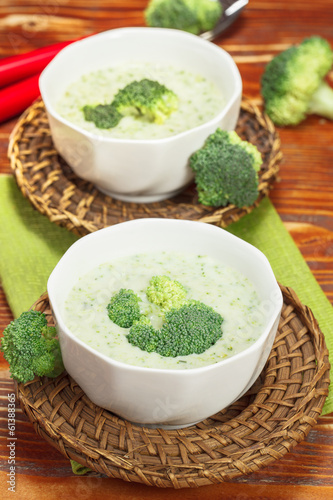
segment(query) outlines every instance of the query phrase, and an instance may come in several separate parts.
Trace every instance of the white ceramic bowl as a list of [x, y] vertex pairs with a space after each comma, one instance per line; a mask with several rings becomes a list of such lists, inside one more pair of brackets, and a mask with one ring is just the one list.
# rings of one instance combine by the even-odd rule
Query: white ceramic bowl
[[[132, 422], [153, 426], [170, 427], [184, 427], [202, 420], [219, 411], [239, 398], [254, 382], [262, 370], [271, 349], [278, 325], [282, 303], [282, 294], [267, 259], [258, 249], [220, 228], [200, 222], [163, 219], [140, 219], [118, 224], [85, 236], [72, 245], [60, 260], [48, 280], [48, 295], [57, 322], [64, 366], [93, 402]], [[73, 335], [65, 323], [63, 315], [64, 302], [67, 295], [79, 277], [100, 264], [124, 256], [149, 251], [177, 251], [208, 255], [244, 273], [255, 284], [261, 300], [260, 310], [266, 317], [264, 331], [257, 341], [244, 351], [215, 364], [199, 368], [183, 370], [137, 367], [116, 361], [96, 351]]]
[[[42, 73], [39, 82], [40, 90], [48, 115], [52, 137], [56, 148], [78, 176], [94, 183], [97, 188], [114, 197], [125, 201], [146, 202], [157, 201], [174, 196], [193, 180], [193, 174], [188, 165], [188, 160], [191, 154], [202, 146], [208, 135], [220, 127], [226, 130], [234, 130], [238, 118], [242, 91], [242, 81], [236, 65], [230, 55], [221, 48], [194, 35], [182, 31], [156, 28], [121, 28], [101, 33], [79, 41], [67, 46], [53, 59]], [[62, 96], [69, 84], [79, 79], [82, 75], [98, 69], [115, 66], [132, 60], [181, 66], [186, 70], [201, 74], [215, 83], [221, 90], [225, 98], [225, 104], [222, 109], [216, 109], [216, 117], [197, 127], [168, 138], [153, 140], [132, 140], [118, 139], [95, 135], [71, 123], [59, 115], [55, 108], [57, 102]]]

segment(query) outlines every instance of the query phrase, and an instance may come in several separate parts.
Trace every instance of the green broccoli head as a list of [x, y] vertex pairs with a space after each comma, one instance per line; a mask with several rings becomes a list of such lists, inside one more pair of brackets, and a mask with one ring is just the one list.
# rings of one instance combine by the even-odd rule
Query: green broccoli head
[[111, 105], [122, 115], [137, 115], [151, 121], [159, 124], [163, 123], [170, 114], [178, 108], [178, 99], [175, 93], [163, 85], [156, 81], [147, 79], [132, 82], [117, 92]]
[[333, 89], [323, 80], [332, 67], [333, 59], [333, 52], [328, 42], [320, 37], [314, 36], [304, 40], [297, 46], [293, 46], [278, 54], [267, 64], [261, 80], [261, 90], [265, 105], [265, 111], [276, 125], [296, 125], [305, 119], [307, 114], [318, 114], [333, 120]]
[[117, 294], [113, 296], [110, 303], [107, 307], [110, 318], [118, 325], [129, 329], [127, 336], [128, 342], [146, 352], [155, 352], [163, 356], [184, 356], [195, 353], [199, 354], [205, 351], [217, 341], [222, 335], [222, 326], [223, 318], [214, 309], [198, 301], [189, 301], [186, 296], [187, 292], [181, 283], [166, 276], [153, 276], [146, 291], [148, 299], [154, 304], [158, 305], [163, 313], [163, 323], [160, 329], [155, 328], [148, 317], [144, 314], [140, 314], [139, 299], [132, 290], [121, 289]]
[[149, 301], [161, 307], [165, 311], [175, 308], [181, 307], [187, 300], [187, 292], [183, 285], [176, 280], [173, 280], [167, 276], [163, 275], [155, 276], [151, 279], [148, 287], [146, 291], [146, 294]]
[[230, 203], [240, 207], [253, 205], [259, 194], [258, 187], [259, 183], [258, 172], [262, 163], [262, 157], [255, 145], [241, 139], [235, 131], [228, 132], [218, 129], [208, 137], [203, 147], [191, 155], [189, 164], [195, 174], [195, 181], [198, 193], [199, 202], [205, 205], [214, 206], [225, 206]]
[[156, 352], [162, 356], [169, 357], [184, 356], [196, 353], [200, 354], [216, 343], [218, 339], [222, 337], [222, 330], [221, 326], [223, 321], [222, 317], [210, 307], [198, 301], [191, 301], [179, 308], [173, 308], [165, 313], [165, 321], [159, 330], [153, 328], [149, 321], [144, 320], [135, 324], [131, 329], [127, 337], [128, 341], [142, 350], [149, 352]]
[[19, 318], [15, 319], [8, 325], [4, 331], [1, 343], [1, 350], [10, 366], [11, 377], [20, 382], [25, 383], [34, 379], [35, 375], [40, 376], [57, 377], [64, 369], [61, 354], [59, 342], [56, 336], [56, 329], [53, 327], [48, 327], [46, 318], [44, 314], [38, 311], [28, 311], [22, 313]]
[[215, 26], [219, 20], [223, 13], [223, 8], [221, 2], [218, 0], [188, 0], [189, 4], [191, 4], [192, 9], [195, 10], [199, 23], [200, 28], [199, 32], [203, 32], [212, 30]]
[[141, 315], [140, 311], [139, 302], [141, 300], [132, 290], [128, 289], [120, 289], [111, 299], [107, 306], [107, 310], [109, 318], [113, 322], [117, 325], [123, 328], [130, 328], [135, 322], [139, 320]]
[[133, 345], [138, 347], [142, 350], [148, 352], [156, 352], [156, 348], [159, 336], [159, 330], [156, 330], [151, 324], [149, 320], [145, 316], [141, 316], [140, 320], [135, 323], [131, 328], [127, 336], [127, 340]]
[[217, 23], [223, 12], [222, 4], [217, 0], [151, 0], [148, 5], [145, 11], [145, 19], [148, 26], [178, 29], [196, 34], [213, 29]]
[[156, 352], [163, 356], [170, 356], [172, 357], [189, 355], [194, 353], [201, 354], [218, 341], [222, 335], [222, 327], [223, 317], [212, 308], [198, 301], [193, 301], [177, 309], [172, 309], [165, 314], [165, 321], [160, 331], [160, 337], [156, 347]]
[[118, 91], [111, 104], [85, 105], [82, 109], [85, 120], [93, 122], [97, 128], [104, 129], [115, 128], [124, 116], [129, 115], [148, 121], [161, 124], [175, 111], [178, 109], [178, 98], [175, 93], [163, 85], [156, 81], [148, 79], [143, 79], [139, 81], [134, 81]]
[[96, 127], [102, 129], [107, 129], [115, 127], [119, 122], [121, 120], [122, 116], [112, 104], [100, 104], [96, 106], [92, 106], [88, 105], [84, 106], [82, 110], [84, 115], [84, 120], [94, 122]]

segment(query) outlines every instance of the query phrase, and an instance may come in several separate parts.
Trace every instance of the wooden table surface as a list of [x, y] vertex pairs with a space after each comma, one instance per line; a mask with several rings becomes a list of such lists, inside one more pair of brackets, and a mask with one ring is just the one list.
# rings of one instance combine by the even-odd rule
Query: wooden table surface
[[[333, 499], [333, 414], [322, 416], [304, 441], [282, 459], [262, 470], [229, 483], [186, 490], [164, 490], [107, 478], [73, 476], [69, 462], [56, 450], [38, 436], [24, 414], [17, 407], [16, 426], [16, 494], [8, 491], [8, 462], [9, 458], [7, 418], [8, 396], [14, 389], [6, 362], [2, 359], [0, 365], [0, 499], [15, 498], [22, 500], [47, 500], [72, 498], [85, 499], [171, 499], [260, 499], [271, 500], [287, 498], [291, 500]], [[271, 194], [271, 200], [327, 297], [333, 304], [333, 123], [313, 115], [296, 128], [279, 128], [284, 158], [280, 171], [281, 177]], [[235, 24], [214, 42], [230, 52], [237, 64], [243, 79], [244, 95], [251, 97], [256, 103], [260, 102], [260, 79], [264, 66], [274, 54], [305, 37], [317, 34], [327, 39], [333, 48], [333, 0], [250, 0], [249, 4]], [[100, 0], [94, 1], [70, 0], [0, 0], [0, 57], [10, 56], [54, 43], [118, 27], [144, 25], [143, 10], [148, 2], [140, 0]], [[16, 121], [16, 117], [0, 125], [0, 174], [11, 173], [6, 151], [9, 135]], [[4, 294], [0, 288], [0, 332], [13, 319]]]

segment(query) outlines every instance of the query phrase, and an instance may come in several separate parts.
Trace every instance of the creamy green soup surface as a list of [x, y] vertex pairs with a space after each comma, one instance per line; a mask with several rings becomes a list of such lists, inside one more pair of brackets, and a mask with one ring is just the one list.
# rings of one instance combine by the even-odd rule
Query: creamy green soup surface
[[[64, 320], [71, 332], [87, 345], [105, 355], [123, 363], [144, 367], [167, 369], [191, 369], [213, 364], [242, 351], [254, 343], [262, 333], [266, 318], [260, 310], [260, 299], [253, 285], [246, 277], [236, 270], [225, 266], [208, 256], [170, 252], [132, 255], [100, 265], [81, 277], [70, 292], [64, 304]], [[112, 296], [122, 288], [131, 289], [141, 298], [140, 307], [142, 313], [148, 315], [154, 327], [160, 328], [163, 322], [163, 316], [159, 307], [150, 303], [146, 296], [146, 290], [152, 277], [157, 275], [166, 275], [181, 282], [188, 292], [188, 298], [200, 301], [210, 306], [224, 317], [222, 325], [223, 335], [217, 342], [203, 353], [174, 357], [164, 357], [156, 353], [148, 353], [129, 343], [126, 336], [130, 330], [115, 325], [108, 317], [107, 306]]]
[[[58, 102], [56, 108], [60, 115], [77, 126], [100, 136], [128, 139], [158, 139], [168, 137], [198, 126], [208, 121], [218, 114], [224, 103], [224, 99], [220, 91], [214, 83], [200, 75], [172, 66], [146, 62], [132, 62], [125, 65], [105, 68], [83, 75], [79, 80], [72, 83]], [[179, 102], [178, 109], [172, 113], [163, 124], [155, 124], [133, 116], [124, 116], [116, 127], [108, 129], [101, 129], [96, 127], [93, 122], [85, 121], [82, 109], [84, 105], [110, 104], [118, 90], [136, 80], [138, 81], [145, 78], [155, 80], [164, 85], [171, 90], [178, 96]]]

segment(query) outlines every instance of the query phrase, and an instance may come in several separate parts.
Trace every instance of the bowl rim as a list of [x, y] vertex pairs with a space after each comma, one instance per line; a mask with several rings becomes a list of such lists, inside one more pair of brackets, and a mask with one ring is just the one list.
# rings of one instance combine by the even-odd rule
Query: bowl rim
[[[47, 113], [61, 123], [92, 140], [113, 144], [115, 143], [148, 144], [167, 143], [190, 134], [194, 131], [201, 130], [212, 125], [215, 122], [219, 122], [223, 116], [227, 114], [238, 98], [241, 99], [242, 91], [242, 79], [238, 68], [235, 62], [229, 53], [221, 47], [196, 35], [180, 30], [167, 28], [147, 27], [122, 27], [101, 32], [73, 42], [62, 49], [55, 56], [42, 71], [39, 78], [39, 88]], [[200, 125], [168, 137], [156, 139], [130, 139], [109, 137], [86, 130], [64, 118], [55, 110], [48, 97], [45, 88], [45, 81], [48, 77], [48, 75], [59, 62], [63, 54], [73, 52], [78, 47], [93, 43], [95, 39], [106, 38], [116, 38], [118, 34], [126, 36], [126, 33], [151, 33], [152, 36], [158, 35], [191, 39], [195, 43], [224, 57], [227, 62], [234, 79], [234, 87], [232, 96], [219, 113], [208, 121]]]
[[[265, 254], [253, 245], [221, 228], [203, 222], [173, 219], [145, 218], [141, 218], [123, 222], [104, 228], [88, 234], [73, 243], [62, 256], [54, 268], [49, 277], [47, 283], [48, 294], [53, 313], [54, 319], [59, 328], [73, 341], [77, 343], [91, 354], [113, 366], [130, 372], [138, 371], [144, 373], [151, 373], [168, 374], [171, 376], [180, 376], [184, 377], [210, 371], [217, 368], [222, 365], [227, 365], [248, 356], [264, 344], [274, 324], [281, 314], [283, 303], [283, 296], [270, 264]], [[57, 301], [53, 299], [53, 283], [58, 272], [62, 262], [69, 257], [81, 247], [89, 239], [102, 237], [106, 233], [120, 226], [129, 226], [135, 224], [150, 224], [153, 222], [168, 225], [171, 223], [182, 225], [199, 225], [209, 231], [222, 231], [226, 238], [231, 241], [235, 241], [248, 248], [255, 254], [265, 263], [268, 274], [277, 293], [274, 309], [270, 314], [265, 328], [255, 342], [240, 352], [232, 356], [215, 363], [195, 368], [189, 368], [184, 370], [171, 368], [156, 368], [131, 365], [108, 356], [98, 351], [84, 342], [73, 334], [67, 326], [60, 311]]]

